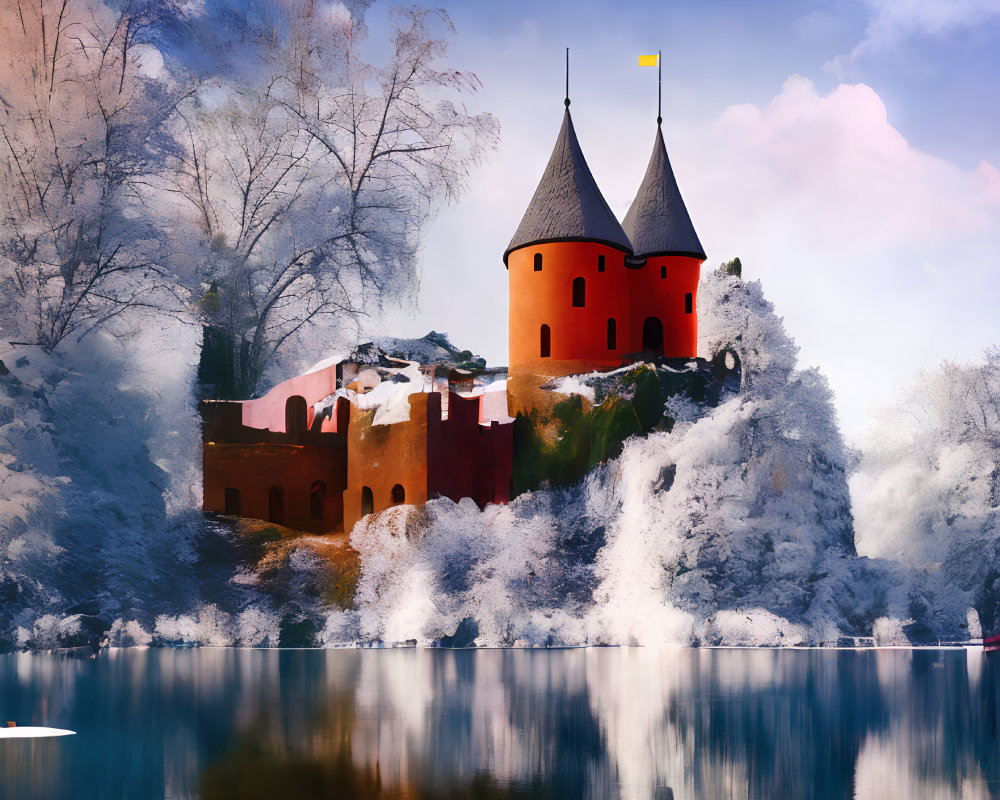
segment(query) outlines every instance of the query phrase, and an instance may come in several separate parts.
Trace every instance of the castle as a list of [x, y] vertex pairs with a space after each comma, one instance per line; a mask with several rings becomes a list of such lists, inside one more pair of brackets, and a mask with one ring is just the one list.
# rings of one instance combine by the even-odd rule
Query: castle
[[696, 292], [704, 254], [673, 175], [658, 119], [653, 151], [643, 180], [623, 223], [619, 223], [596, 184], [577, 140], [567, 99], [562, 126], [544, 174], [503, 257], [509, 273], [509, 365], [506, 379], [489, 382], [443, 366], [381, 357], [336, 359], [278, 385], [261, 398], [241, 402], [209, 401], [203, 404], [204, 510], [261, 519], [315, 533], [350, 531], [363, 516], [402, 503], [420, 504], [436, 496], [470, 498], [478, 504], [509, 501], [514, 454], [514, 419], [548, 403], [545, 383], [560, 376], [614, 368], [651, 357], [692, 359], [697, 349]]

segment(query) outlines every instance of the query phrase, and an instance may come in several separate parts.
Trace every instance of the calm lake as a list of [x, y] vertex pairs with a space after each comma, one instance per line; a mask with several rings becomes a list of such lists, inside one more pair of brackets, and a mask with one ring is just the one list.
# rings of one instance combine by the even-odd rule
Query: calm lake
[[0, 656], [0, 719], [76, 730], [77, 736], [42, 740], [0, 740], [0, 798], [269, 798], [677, 798], [1000, 798], [1000, 655], [985, 657], [977, 650], [709, 650], [585, 649], [565, 650], [264, 650], [204, 649], [107, 650], [94, 659], [22, 654]]

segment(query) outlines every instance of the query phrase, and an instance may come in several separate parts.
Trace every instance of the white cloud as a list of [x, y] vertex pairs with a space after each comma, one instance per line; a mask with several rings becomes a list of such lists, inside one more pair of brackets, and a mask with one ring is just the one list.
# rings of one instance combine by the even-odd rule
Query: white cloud
[[906, 39], [918, 35], [940, 37], [964, 28], [974, 27], [992, 16], [1000, 13], [1000, 0], [867, 0], [871, 14], [864, 38], [849, 54], [838, 56], [826, 65], [827, 69], [840, 79], [847, 77], [858, 59], [869, 54], [890, 50]]
[[886, 109], [877, 92], [864, 84], [840, 85], [827, 96], [819, 96], [810, 80], [796, 75], [790, 78], [764, 111], [749, 103], [725, 109], [712, 130], [734, 157], [762, 169], [766, 186], [779, 192], [776, 202], [783, 205], [794, 199], [811, 204], [825, 227], [839, 229], [869, 247], [901, 240], [921, 243], [928, 251], [943, 243], [951, 248], [959, 237], [986, 233], [997, 223], [1000, 177], [994, 167], [985, 163], [971, 173], [913, 148], [889, 122]]
[[740, 254], [750, 278], [759, 277], [802, 346], [802, 361], [820, 365], [832, 380], [849, 433], [858, 432], [870, 405], [919, 368], [949, 357], [976, 358], [983, 348], [1000, 340], [993, 306], [1000, 290], [1000, 172], [986, 161], [970, 171], [915, 149], [889, 122], [885, 106], [875, 91], [866, 85], [841, 85], [823, 97], [807, 79], [793, 75], [764, 109], [748, 104], [729, 107], [717, 118], [710, 138], [683, 146], [698, 159], [692, 166], [699, 180], [685, 185], [689, 208], [714, 261]]

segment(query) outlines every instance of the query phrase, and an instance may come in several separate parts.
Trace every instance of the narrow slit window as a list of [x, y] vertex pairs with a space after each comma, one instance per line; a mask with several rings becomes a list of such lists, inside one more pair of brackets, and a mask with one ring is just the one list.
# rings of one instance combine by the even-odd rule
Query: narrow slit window
[[315, 481], [310, 488], [310, 519], [314, 521], [323, 522], [324, 508], [326, 497], [326, 484], [322, 481]]
[[228, 487], [224, 491], [225, 513], [227, 515], [241, 516], [241, 493], [239, 489]]
[[661, 265], [660, 274], [661, 279], [666, 279], [667, 275], [667, 269], [666, 265]]
[[572, 287], [572, 307], [585, 307], [585, 279], [582, 277], [578, 277], [573, 280]]
[[542, 271], [542, 253], [534, 253], [534, 271]]
[[374, 500], [372, 488], [363, 485], [361, 495], [361, 515], [365, 516], [374, 512]]
[[605, 272], [605, 255], [598, 255], [598, 272]]
[[284, 524], [284, 492], [282, 487], [278, 486], [272, 486], [269, 491], [268, 504], [268, 521], [277, 524]]
[[545, 358], [550, 357], [551, 349], [551, 339], [550, 326], [543, 324], [540, 330], [540, 357]]
[[613, 318], [609, 318], [607, 322], [607, 350], [616, 350], [616, 320]]
[[689, 314], [693, 313], [693, 293], [685, 293], [685, 313]]

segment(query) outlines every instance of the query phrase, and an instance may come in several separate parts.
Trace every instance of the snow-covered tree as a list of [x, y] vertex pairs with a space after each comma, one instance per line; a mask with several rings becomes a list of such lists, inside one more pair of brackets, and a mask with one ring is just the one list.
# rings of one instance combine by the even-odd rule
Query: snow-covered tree
[[982, 364], [968, 365], [945, 362], [935, 370], [922, 371], [892, 406], [879, 410], [863, 440], [862, 457], [853, 482], [859, 553], [896, 562], [911, 571], [903, 614], [920, 626], [950, 638], [965, 638], [968, 606], [975, 606], [984, 625], [991, 628], [1000, 623], [1000, 504], [1000, 347], [986, 350]]
[[445, 13], [413, 9], [398, 11], [389, 62], [379, 69], [364, 62], [359, 53], [361, 27], [345, 9], [295, 1], [283, 3], [270, 31], [246, 28], [255, 58], [243, 73], [206, 85], [184, 108], [178, 137], [186, 147], [171, 188], [186, 201], [202, 245], [199, 276], [205, 294], [200, 305], [206, 328], [203, 377], [222, 396], [246, 397], [255, 393], [264, 370], [285, 344], [316, 323], [341, 328], [378, 309], [382, 303], [411, 296], [417, 279], [417, 249], [421, 228], [439, 202], [457, 197], [469, 169], [496, 138], [496, 123], [489, 114], [471, 115], [446, 98], [477, 89], [475, 75], [437, 66], [447, 46], [437, 27], [454, 32]]
[[714, 409], [688, 409], [670, 433], [632, 441], [622, 456], [622, 513], [597, 564], [603, 580], [595, 596], [612, 611], [601, 618], [607, 635], [626, 641], [656, 640], [655, 627], [677, 631], [679, 613], [687, 616], [690, 634], [705, 641], [749, 644], [835, 641], [841, 634], [869, 632], [867, 588], [857, 588], [859, 565], [855, 558], [848, 480], [849, 455], [839, 433], [829, 385], [816, 369], [795, 370], [797, 348], [757, 282], [746, 282], [722, 270], [706, 274], [699, 289], [701, 352], [706, 357], [730, 350], [741, 360], [743, 389]]
[[110, 6], [98, 0], [24, 0], [0, 4], [0, 324], [6, 336], [52, 350], [69, 335], [79, 336], [117, 320], [130, 309], [176, 307], [171, 280], [161, 269], [167, 257], [148, 201], [145, 180], [160, 168], [171, 144], [162, 124], [171, 113], [181, 92], [165, 72], [163, 60], [150, 35], [157, 18], [148, 9], [130, 1]]

